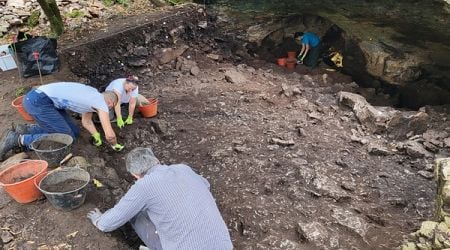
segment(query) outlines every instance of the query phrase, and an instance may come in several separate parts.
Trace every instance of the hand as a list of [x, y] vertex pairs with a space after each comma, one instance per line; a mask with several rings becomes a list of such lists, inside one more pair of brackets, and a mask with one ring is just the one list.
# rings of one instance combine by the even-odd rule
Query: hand
[[99, 132], [97, 132], [92, 135], [93, 140], [93, 144], [98, 147], [99, 146], [103, 145], [102, 144], [102, 142], [101, 137]]
[[97, 223], [100, 218], [102, 215], [102, 214], [98, 208], [94, 208], [96, 209], [90, 211], [87, 215], [87, 219], [88, 217], [92, 223], [97, 227]]
[[117, 125], [119, 128], [123, 128], [125, 125], [125, 124], [121, 116], [118, 116], [117, 119]]
[[130, 125], [133, 124], [133, 118], [130, 116], [129, 115], [125, 122], [126, 125]]
[[117, 151], [118, 152], [122, 151], [124, 148], [124, 146], [117, 143], [117, 145], [116, 143], [113, 147], [112, 145], [113, 150]]

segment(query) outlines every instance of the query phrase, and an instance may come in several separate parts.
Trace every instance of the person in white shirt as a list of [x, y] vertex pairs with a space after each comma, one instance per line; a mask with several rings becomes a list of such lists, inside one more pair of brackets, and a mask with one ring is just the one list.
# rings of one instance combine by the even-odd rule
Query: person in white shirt
[[[131, 125], [133, 122], [133, 117], [136, 106], [148, 104], [148, 102], [146, 98], [139, 94], [138, 85], [140, 82], [138, 77], [130, 75], [126, 78], [121, 78], [113, 80], [106, 88], [106, 91], [112, 91], [116, 93], [119, 98], [118, 102], [114, 107], [115, 112], [117, 121], [117, 127], [122, 128], [126, 125]], [[122, 104], [128, 104], [128, 113], [127, 118], [124, 122], [121, 107]]]
[[66, 111], [66, 109], [82, 115], [82, 126], [90, 133], [93, 139], [94, 145], [99, 146], [103, 144], [100, 134], [97, 130], [92, 120], [93, 113], [97, 113], [100, 119], [101, 125], [107, 141], [115, 151], [120, 151], [125, 147], [118, 143], [115, 133], [110, 123], [109, 116], [109, 107], [113, 107], [117, 103], [118, 99], [117, 95], [111, 91], [106, 91], [102, 94], [96, 89], [81, 83], [71, 82], [57, 82], [40, 86], [28, 92], [23, 99], [23, 104], [24, 108], [36, 122], [36, 124], [30, 125], [23, 125], [14, 129], [6, 130], [0, 141], [0, 158], [14, 148], [25, 148], [30, 149], [30, 146], [33, 141], [45, 135], [53, 133], [61, 133], [71, 135], [74, 139], [80, 135], [80, 129]]

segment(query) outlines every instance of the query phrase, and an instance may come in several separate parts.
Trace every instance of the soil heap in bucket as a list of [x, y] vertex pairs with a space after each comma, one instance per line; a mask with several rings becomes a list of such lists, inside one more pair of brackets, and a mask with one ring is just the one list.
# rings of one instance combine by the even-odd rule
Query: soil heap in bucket
[[28, 203], [37, 200], [43, 195], [35, 185], [35, 181], [40, 181], [44, 176], [47, 172], [48, 165], [46, 161], [40, 160], [28, 160], [26, 161], [12, 165], [0, 173], [0, 184], [11, 197], [15, 200], [20, 203]]
[[42, 137], [34, 141], [30, 146], [31, 149], [34, 150], [37, 155], [40, 159], [48, 162], [48, 167], [55, 167], [59, 166], [60, 161], [64, 159], [64, 157], [68, 155], [71, 150], [71, 146], [73, 142], [73, 138], [69, 135], [60, 133], [55, 133], [53, 134], [49, 134]]
[[91, 177], [87, 171], [77, 167], [65, 168], [55, 170], [50, 172], [39, 182], [34, 183], [46, 197], [52, 205], [54, 207], [60, 210], [69, 211], [79, 207], [84, 203], [86, 197], [87, 189]]

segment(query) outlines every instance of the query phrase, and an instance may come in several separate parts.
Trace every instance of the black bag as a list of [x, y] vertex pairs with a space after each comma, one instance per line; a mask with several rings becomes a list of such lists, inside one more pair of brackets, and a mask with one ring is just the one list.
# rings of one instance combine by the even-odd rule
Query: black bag
[[57, 71], [59, 67], [60, 62], [56, 52], [57, 44], [56, 39], [51, 39], [46, 37], [40, 36], [31, 36], [21, 32], [16, 39], [19, 41], [10, 46], [11, 49], [16, 49], [18, 64], [20, 65], [21, 75], [24, 77], [28, 77], [40, 74], [39, 73], [37, 62], [33, 54], [35, 52], [39, 53], [38, 59], [40, 70], [43, 75], [52, 73]]

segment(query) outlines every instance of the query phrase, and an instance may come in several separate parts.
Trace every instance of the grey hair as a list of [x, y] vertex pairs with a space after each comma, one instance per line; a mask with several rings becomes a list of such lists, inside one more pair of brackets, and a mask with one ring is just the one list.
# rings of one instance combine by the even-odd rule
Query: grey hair
[[148, 170], [153, 167], [157, 165], [160, 165], [160, 161], [156, 158], [151, 148], [146, 148], [138, 147], [129, 152], [126, 157], [126, 167], [128, 172], [135, 175], [141, 176], [145, 175]]
[[112, 106], [116, 106], [116, 105], [118, 101], [118, 97], [117, 94], [113, 91], [106, 91], [102, 93], [107, 100], [109, 100], [113, 101], [114, 105]]

